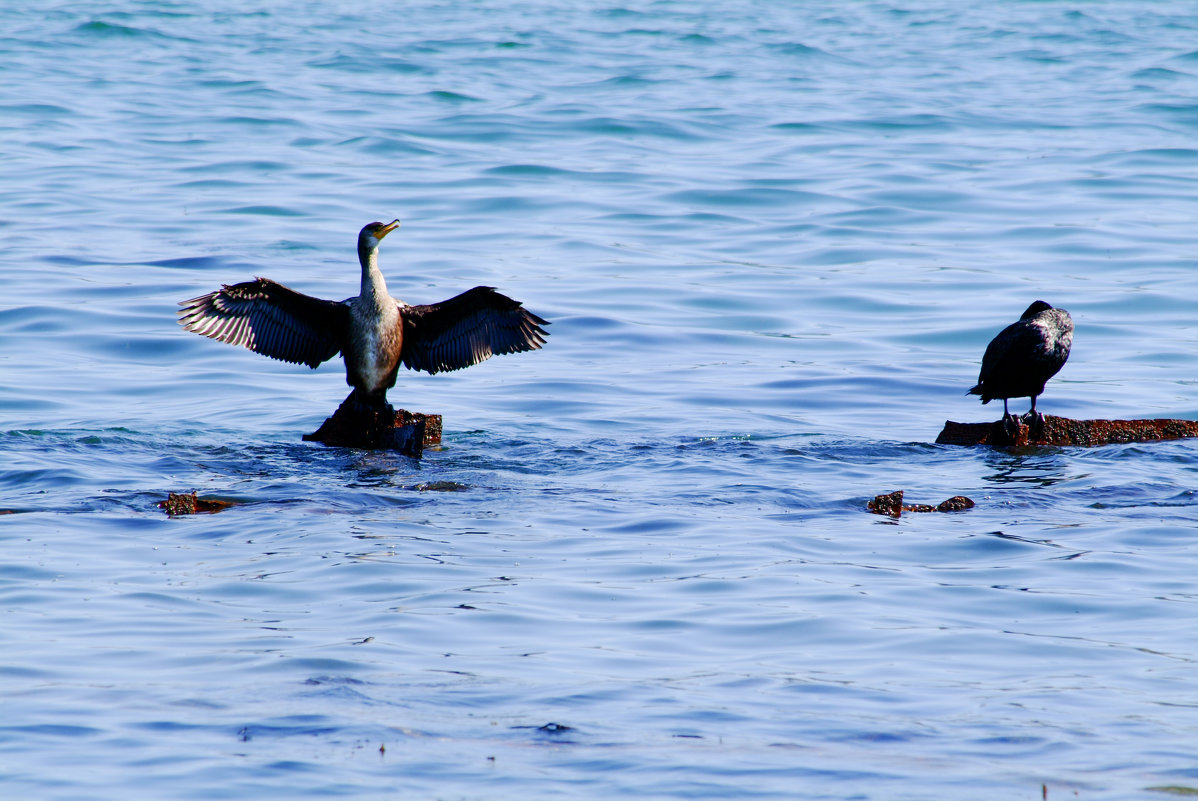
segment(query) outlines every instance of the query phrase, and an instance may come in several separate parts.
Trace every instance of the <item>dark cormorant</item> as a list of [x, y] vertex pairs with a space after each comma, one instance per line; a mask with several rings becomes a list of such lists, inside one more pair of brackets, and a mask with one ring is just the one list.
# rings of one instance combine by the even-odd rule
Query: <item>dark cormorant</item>
[[1008, 398], [1031, 397], [1031, 408], [1027, 416], [1037, 423], [1043, 424], [1043, 415], [1036, 412], [1036, 397], [1043, 393], [1046, 382], [1062, 368], [1069, 355], [1074, 327], [1068, 311], [1054, 308], [1044, 301], [1037, 300], [1030, 305], [1017, 322], [1006, 327], [989, 343], [983, 357], [978, 383], [967, 393], [981, 395], [983, 405], [996, 397], [1004, 400], [1004, 423], [1013, 419], [1007, 407]]
[[220, 290], [180, 303], [179, 322], [185, 329], [230, 344], [239, 345], [272, 358], [315, 367], [341, 352], [346, 366], [346, 383], [353, 387], [351, 397], [368, 406], [386, 406], [386, 391], [394, 385], [399, 365], [432, 373], [454, 370], [477, 364], [493, 355], [538, 350], [545, 341], [547, 322], [491, 287], [479, 286], [439, 303], [411, 306], [390, 296], [377, 262], [379, 241], [401, 224], [396, 220], [388, 224], [372, 221], [358, 235], [358, 255], [361, 266], [360, 295], [340, 302], [307, 296], [266, 278], [224, 286]]

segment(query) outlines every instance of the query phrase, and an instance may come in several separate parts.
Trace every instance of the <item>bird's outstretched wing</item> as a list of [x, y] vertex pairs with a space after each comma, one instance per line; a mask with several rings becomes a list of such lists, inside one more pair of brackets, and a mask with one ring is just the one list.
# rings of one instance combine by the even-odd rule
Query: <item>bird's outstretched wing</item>
[[344, 303], [319, 299], [297, 292], [269, 279], [257, 278], [252, 281], [223, 286], [220, 290], [179, 303], [179, 322], [185, 329], [222, 342], [242, 346], [271, 358], [315, 367], [334, 356], [342, 349], [344, 333], [348, 327], [349, 309]]
[[493, 355], [528, 351], [540, 348], [548, 334], [543, 328], [548, 322], [523, 308], [521, 303], [499, 293], [492, 287], [478, 286], [441, 303], [400, 307], [403, 326], [402, 362], [407, 368], [434, 373], [456, 370], [482, 362]]

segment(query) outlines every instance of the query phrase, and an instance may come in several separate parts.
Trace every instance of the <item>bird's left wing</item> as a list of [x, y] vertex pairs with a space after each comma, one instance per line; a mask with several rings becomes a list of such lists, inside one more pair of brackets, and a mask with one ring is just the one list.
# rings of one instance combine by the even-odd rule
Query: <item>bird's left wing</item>
[[253, 281], [223, 286], [220, 290], [182, 302], [178, 321], [185, 329], [219, 341], [244, 347], [272, 358], [314, 367], [334, 356], [342, 349], [344, 333], [348, 327], [349, 308], [343, 303], [316, 298], [297, 292], [269, 279], [257, 278]]
[[434, 373], [456, 370], [476, 364], [494, 355], [528, 351], [540, 348], [548, 334], [543, 328], [549, 322], [523, 308], [521, 303], [499, 293], [492, 287], [478, 286], [441, 303], [400, 307], [403, 324], [402, 362], [410, 369]]

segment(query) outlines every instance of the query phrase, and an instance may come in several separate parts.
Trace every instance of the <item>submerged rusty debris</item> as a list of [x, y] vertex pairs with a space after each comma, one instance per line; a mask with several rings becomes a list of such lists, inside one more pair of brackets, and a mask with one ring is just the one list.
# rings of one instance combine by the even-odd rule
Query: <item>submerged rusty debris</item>
[[169, 493], [167, 500], [158, 503], [158, 507], [164, 509], [168, 515], [172, 517], [190, 515], [198, 513], [216, 513], [238, 504], [234, 501], [212, 498], [198, 498], [196, 492], [191, 493]]
[[955, 511], [960, 511], [971, 508], [976, 504], [967, 497], [958, 495], [945, 500], [936, 507], [936, 511], [946, 512]]
[[881, 494], [876, 496], [873, 500], [868, 503], [868, 507], [871, 512], [882, 515], [888, 515], [892, 517], [900, 517], [902, 510], [902, 505], [903, 491], [899, 490], [888, 494]]
[[358, 403], [351, 394], [315, 432], [303, 435], [303, 440], [320, 442], [326, 445], [367, 449], [396, 451], [412, 458], [421, 458], [425, 446], [436, 445], [441, 442], [442, 424], [441, 415], [416, 413], [401, 409], [396, 410], [388, 404], [380, 407], [371, 407]]
[[427, 492], [433, 491], [438, 492], [460, 492], [469, 490], [470, 486], [462, 483], [451, 481], [431, 481], [429, 482], [421, 482], [410, 487], [416, 491]]
[[935, 506], [924, 504], [903, 504], [904, 491], [900, 490], [885, 494], [878, 495], [867, 504], [868, 509], [875, 514], [886, 515], [895, 518], [900, 517], [902, 512], [944, 512], [959, 511], [971, 508], [975, 505], [972, 500], [964, 496], [954, 496]]
[[936, 440], [936, 444], [1009, 446], [1046, 445], [1091, 447], [1112, 444], [1168, 440], [1198, 436], [1198, 421], [1165, 419], [1109, 420], [1077, 420], [1045, 415], [1043, 425], [1028, 425], [1022, 422], [1009, 428], [1000, 421], [989, 423], [960, 423], [947, 420]]

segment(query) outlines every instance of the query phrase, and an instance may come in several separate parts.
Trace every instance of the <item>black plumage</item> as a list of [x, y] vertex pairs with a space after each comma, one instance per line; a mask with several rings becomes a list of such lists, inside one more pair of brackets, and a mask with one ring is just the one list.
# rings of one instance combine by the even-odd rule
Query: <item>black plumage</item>
[[455, 370], [476, 364], [494, 355], [539, 349], [545, 341], [547, 322], [491, 287], [479, 286], [439, 303], [412, 306], [390, 297], [377, 262], [378, 242], [400, 224], [395, 220], [391, 224], [370, 223], [359, 233], [358, 252], [362, 273], [360, 295], [343, 301], [329, 301], [305, 295], [267, 278], [223, 286], [220, 290], [180, 303], [179, 323], [187, 330], [273, 358], [314, 367], [341, 352], [346, 363], [346, 380], [359, 400], [370, 404], [386, 404], [386, 390], [394, 385], [399, 365], [432, 373]]
[[275, 359], [316, 367], [342, 350], [350, 318], [348, 306], [344, 302], [328, 301], [305, 295], [269, 279], [259, 277], [247, 282], [223, 286], [221, 290], [183, 302], [179, 321], [188, 330], [233, 345], [239, 345]]
[[524, 310], [521, 303], [499, 293], [492, 287], [478, 286], [440, 303], [405, 307], [401, 309], [404, 346], [401, 353], [402, 364], [409, 369], [436, 373], [454, 370], [486, 360], [495, 354], [507, 354], [539, 348], [547, 334], [540, 326], [549, 324], [544, 320]]
[[1030, 418], [1041, 420], [1036, 410], [1036, 397], [1043, 393], [1046, 382], [1062, 368], [1069, 355], [1074, 327], [1068, 311], [1054, 308], [1044, 301], [1037, 300], [1030, 305], [1017, 322], [1006, 327], [989, 343], [983, 357], [978, 382], [968, 393], [980, 395], [983, 405], [996, 397], [1004, 400], [1004, 420], [1009, 418], [1008, 402], [1010, 398], [1031, 397]]

